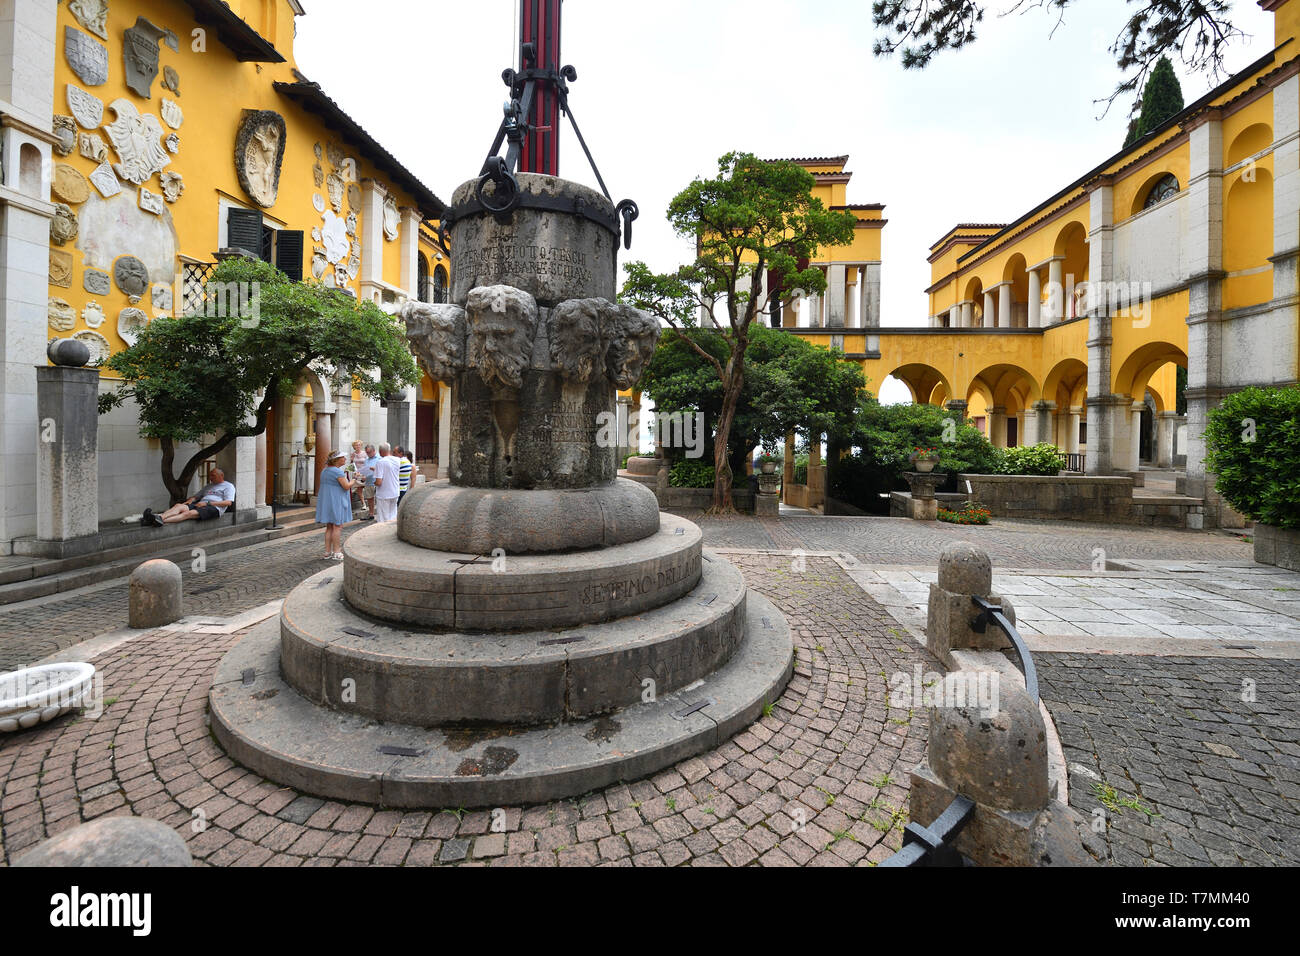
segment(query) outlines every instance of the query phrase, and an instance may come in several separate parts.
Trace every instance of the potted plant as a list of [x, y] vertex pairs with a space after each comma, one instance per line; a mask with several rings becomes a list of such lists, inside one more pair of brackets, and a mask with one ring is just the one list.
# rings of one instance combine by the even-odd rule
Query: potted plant
[[778, 466], [782, 464], [783, 459], [780, 455], [770, 452], [763, 452], [758, 459], [761, 473], [767, 475], [774, 474]]
[[911, 456], [911, 462], [919, 473], [931, 473], [938, 464], [940, 459], [936, 449], [917, 446]]

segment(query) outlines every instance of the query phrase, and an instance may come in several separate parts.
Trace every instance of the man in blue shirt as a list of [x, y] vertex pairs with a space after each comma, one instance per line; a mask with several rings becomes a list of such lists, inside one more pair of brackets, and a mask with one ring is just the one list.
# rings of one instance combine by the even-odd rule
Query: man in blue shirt
[[190, 520], [207, 520], [219, 517], [234, 504], [236, 490], [234, 485], [225, 480], [224, 472], [219, 468], [213, 468], [209, 474], [209, 483], [188, 499], [173, 506], [161, 514], [155, 514], [150, 508], [144, 511], [144, 523], [158, 527], [171, 523], [178, 523]]

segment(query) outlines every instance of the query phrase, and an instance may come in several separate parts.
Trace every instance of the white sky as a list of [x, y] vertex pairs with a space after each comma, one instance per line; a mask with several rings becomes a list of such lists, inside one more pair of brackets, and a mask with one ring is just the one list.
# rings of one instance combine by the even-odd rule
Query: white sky
[[[1011, 0], [991, 3], [977, 43], [965, 51], [942, 53], [925, 71], [903, 71], [895, 58], [874, 58], [870, 0], [565, 0], [564, 58], [580, 75], [571, 88], [571, 104], [615, 201], [634, 197], [641, 210], [630, 255], [666, 272], [691, 256], [691, 244], [674, 236], [663, 216], [669, 200], [695, 176], [715, 174], [717, 158], [732, 148], [769, 157], [850, 154], [849, 203], [885, 203], [882, 325], [924, 325], [927, 319], [928, 247], [955, 222], [1005, 222], [1019, 216], [1118, 150], [1127, 126], [1129, 103], [1119, 103], [1102, 119], [1095, 100], [1109, 93], [1120, 77], [1108, 48], [1126, 16], [1126, 0], [1076, 0], [1053, 37], [1054, 15], [1040, 10], [999, 18]], [[513, 63], [516, 0], [368, 0], [305, 0], [296, 43], [297, 65], [446, 202], [457, 185], [477, 173], [497, 128], [506, 92], [499, 73]], [[1228, 71], [1240, 69], [1272, 48], [1272, 19], [1251, 0], [1235, 0], [1236, 24], [1250, 36], [1230, 53]], [[560, 174], [595, 185], [581, 149], [565, 123]], [[1176, 62], [1187, 103], [1219, 83], [1208, 76], [1186, 76]]]

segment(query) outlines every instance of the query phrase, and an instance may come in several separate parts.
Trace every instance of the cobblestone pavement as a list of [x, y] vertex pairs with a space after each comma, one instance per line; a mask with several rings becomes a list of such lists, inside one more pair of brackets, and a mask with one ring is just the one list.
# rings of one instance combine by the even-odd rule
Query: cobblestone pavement
[[[1029, 639], [1039, 635], [1201, 641], [1274, 644], [1300, 642], [1300, 573], [1257, 564], [1133, 561], [1134, 571], [1052, 573], [994, 573], [993, 591], [1008, 598], [1015, 609], [1019, 631]], [[924, 626], [930, 584], [938, 579], [934, 566], [862, 568], [850, 574], [897, 619], [919, 635]]]
[[702, 527], [710, 547], [845, 552], [868, 564], [935, 566], [943, 547], [956, 540], [973, 540], [988, 552], [996, 568], [1091, 569], [1095, 549], [1102, 548], [1109, 560], [1144, 559], [1206, 560], [1216, 562], [1251, 561], [1252, 546], [1227, 532], [1198, 532], [1116, 525], [997, 519], [989, 526], [973, 527], [897, 518], [811, 516], [773, 519], [733, 518], [719, 519], [683, 512]]
[[[182, 563], [185, 613], [229, 616], [285, 596], [294, 585], [323, 569], [323, 530], [208, 556], [203, 573], [195, 572], [193, 562]], [[111, 583], [0, 607], [0, 672], [28, 666], [49, 655], [90, 638], [128, 625], [128, 590], [125, 578]], [[367, 525], [358, 524], [344, 528], [344, 538]]]
[[206, 724], [207, 692], [217, 662], [238, 636], [146, 632], [101, 658], [107, 706], [100, 719], [68, 718], [0, 742], [0, 857], [7, 860], [43, 838], [100, 815], [133, 813], [160, 819], [182, 832], [198, 862], [214, 865], [509, 864], [536, 865], [869, 865], [897, 849], [906, 816], [908, 775], [925, 753], [925, 714], [886, 705], [887, 674], [942, 668], [830, 559], [809, 558], [804, 573], [793, 572], [789, 557], [745, 556], [735, 559], [750, 585], [774, 600], [789, 618], [797, 651], [795, 676], [769, 715], [719, 748], [646, 780], [543, 806], [474, 811], [402, 812], [316, 799], [266, 781], [231, 761], [212, 739]]
[[1058, 654], [1036, 654], [1043, 697], [1057, 724], [1070, 773], [1070, 804], [1090, 819], [1100, 809], [1106, 819], [1106, 842], [1115, 865], [1295, 865], [1300, 862], [1300, 661], [1283, 660]]

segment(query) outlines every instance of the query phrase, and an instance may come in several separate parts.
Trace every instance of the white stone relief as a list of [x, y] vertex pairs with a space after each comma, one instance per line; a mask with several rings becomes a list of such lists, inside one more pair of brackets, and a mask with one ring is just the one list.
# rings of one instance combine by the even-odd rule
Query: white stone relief
[[63, 245], [68, 241], [76, 237], [78, 233], [78, 218], [70, 206], [62, 203], [54, 203], [55, 212], [50, 222], [50, 234], [52, 241], [59, 245]]
[[400, 214], [394, 197], [388, 196], [385, 200], [383, 208], [383, 229], [385, 237], [388, 241], [396, 241], [400, 235]]
[[345, 222], [331, 210], [327, 210], [324, 214], [324, 224], [321, 230], [322, 240], [328, 261], [333, 264], [341, 263], [347, 258], [350, 250], [350, 244], [347, 234]]
[[139, 189], [139, 204], [141, 209], [155, 215], [161, 215], [165, 210], [165, 205], [162, 197], [142, 186]]
[[104, 85], [108, 77], [108, 48], [84, 33], [70, 26], [65, 26], [64, 43], [65, 57], [70, 67], [83, 83], [90, 86]]
[[322, 241], [322, 232], [320, 227], [313, 227], [311, 231], [311, 235], [314, 241], [318, 243]]
[[346, 285], [352, 280], [345, 265], [340, 264], [335, 267], [337, 285], [342, 286]]
[[101, 305], [97, 302], [92, 301], [87, 304], [82, 313], [82, 318], [85, 325], [92, 329], [101, 327], [106, 318], [106, 316]]
[[328, 265], [324, 249], [316, 248], [313, 252], [311, 267], [312, 274], [314, 279], [319, 280], [322, 278]]
[[169, 203], [176, 203], [184, 191], [185, 186], [183, 177], [180, 173], [169, 171], [161, 174], [160, 179], [164, 199]]
[[338, 214], [342, 212], [342, 207], [344, 192], [344, 184], [340, 175], [336, 172], [331, 172], [326, 180], [326, 187], [328, 192], [330, 204], [334, 212]]
[[105, 40], [108, 39], [106, 24], [108, 13], [108, 0], [69, 0], [69, 10], [83, 28]]
[[163, 120], [171, 129], [178, 130], [183, 125], [183, 112], [179, 104], [173, 100], [166, 98], [161, 99], [160, 113]]
[[70, 155], [76, 147], [77, 135], [76, 123], [73, 117], [60, 114], [53, 115], [52, 130], [57, 140], [53, 147], [54, 151], [61, 156]]
[[104, 198], [109, 198], [121, 192], [121, 185], [113, 169], [108, 163], [104, 162], [92, 172], [88, 178]]
[[64, 299], [56, 297], [50, 297], [48, 303], [48, 323], [50, 328], [56, 331], [64, 332], [72, 330], [75, 326], [76, 314], [74, 307]]
[[358, 220], [357, 214], [354, 212], [350, 212], [346, 218], [347, 232], [350, 237], [355, 237], [356, 235]]
[[101, 124], [103, 117], [104, 103], [99, 98], [81, 89], [73, 84], [69, 83], [66, 88], [66, 96], [70, 111], [80, 126], [87, 129], [95, 129]]
[[344, 157], [341, 148], [332, 143], [327, 145], [326, 150], [326, 155], [331, 165], [336, 168], [341, 165]]
[[72, 335], [73, 339], [83, 342], [87, 347], [90, 353], [89, 365], [95, 365], [107, 361], [111, 354], [111, 348], [106, 338], [98, 332], [84, 330]]
[[319, 193], [314, 193], [312, 199], [313, 206], [318, 213], [323, 213], [326, 207], [325, 200]]
[[108, 158], [108, 147], [99, 134], [91, 132], [84, 132], [79, 134], [79, 152], [82, 157], [97, 163], [104, 163]]
[[164, 140], [165, 147], [169, 153], [174, 154], [178, 153], [180, 148], [180, 137], [175, 133], [170, 133]]
[[124, 98], [118, 98], [109, 107], [117, 116], [115, 122], [105, 127], [110, 140], [121, 161], [113, 167], [121, 178], [134, 184], [141, 185], [170, 163], [170, 157], [160, 143], [163, 131], [156, 118], [151, 114], [140, 114], [132, 102]]
[[117, 330], [119, 337], [129, 345], [133, 346], [137, 343], [140, 332], [148, 325], [148, 315], [139, 308], [129, 307], [123, 309], [119, 315]]
[[151, 301], [154, 309], [165, 312], [170, 312], [173, 306], [173, 293], [172, 286], [166, 283], [154, 283], [152, 287]]

